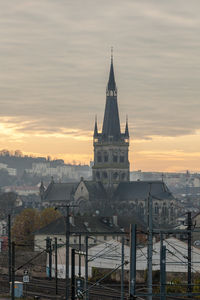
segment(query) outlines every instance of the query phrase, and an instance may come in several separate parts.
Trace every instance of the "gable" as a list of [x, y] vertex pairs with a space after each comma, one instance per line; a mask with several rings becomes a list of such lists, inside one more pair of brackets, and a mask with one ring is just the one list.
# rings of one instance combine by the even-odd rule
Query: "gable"
[[75, 201], [81, 198], [88, 200], [89, 200], [89, 192], [86, 186], [84, 181], [82, 180], [81, 180], [76, 189], [74, 195], [74, 199]]

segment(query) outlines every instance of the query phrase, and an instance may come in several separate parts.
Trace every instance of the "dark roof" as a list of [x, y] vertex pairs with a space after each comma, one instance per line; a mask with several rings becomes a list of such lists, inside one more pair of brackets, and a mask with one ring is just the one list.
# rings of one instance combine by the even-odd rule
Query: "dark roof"
[[114, 141], [119, 139], [121, 134], [120, 127], [120, 123], [118, 109], [117, 98], [114, 96], [107, 96], [106, 101], [106, 105], [105, 109], [103, 125], [102, 134], [103, 139], [105, 139], [112, 135]]
[[102, 138], [104, 139], [108, 139], [110, 135], [114, 139], [112, 140], [117, 140], [121, 138], [120, 124], [118, 108], [116, 92], [117, 90], [115, 82], [113, 64], [112, 59], [111, 61], [110, 72], [108, 84], [107, 89], [109, 91], [115, 91], [115, 95], [113, 94], [108, 93], [106, 99], [106, 103], [104, 117], [102, 132]]
[[128, 124], [128, 120], [126, 120], [125, 133], [125, 137], [129, 138], [129, 133]]
[[115, 91], [117, 90], [115, 81], [114, 70], [113, 64], [113, 60], [111, 57], [111, 61], [110, 70], [109, 79], [107, 87], [107, 90], [111, 90]]
[[97, 137], [98, 135], [98, 129], [97, 124], [97, 120], [95, 120], [94, 134], [94, 137]]
[[146, 227], [143, 219], [139, 216], [133, 211], [132, 211], [130, 216], [119, 215], [118, 218], [118, 226], [119, 224], [120, 228], [124, 228], [125, 232], [129, 232], [130, 230], [130, 224], [137, 224], [137, 228], [140, 230], [146, 230]]
[[[74, 216], [73, 219], [73, 226], [70, 222], [70, 232], [77, 233], [89, 233], [93, 232], [98, 233], [103, 233], [112, 234], [112, 232], [121, 232], [121, 230], [119, 226], [115, 226], [112, 222], [110, 222], [108, 218], [93, 216]], [[48, 225], [36, 231], [35, 234], [42, 234], [53, 235], [51, 234], [65, 235], [65, 221], [64, 217], [61, 217]]]
[[171, 193], [163, 181], [133, 181], [131, 182], [123, 182], [119, 183], [114, 195], [119, 199], [124, 200], [122, 201], [135, 200], [144, 200], [148, 198], [150, 190], [150, 186], [151, 188], [151, 195], [159, 200], [170, 199], [174, 199], [173, 195]]
[[44, 194], [44, 202], [45, 200], [50, 201], [64, 201], [71, 200], [73, 194], [78, 183], [77, 182], [73, 183], [55, 183], [52, 181], [49, 185], [47, 189]]
[[106, 192], [102, 183], [101, 182], [89, 181], [84, 180], [85, 185], [89, 193], [90, 199], [94, 197], [94, 198], [98, 199], [102, 199], [107, 197]]

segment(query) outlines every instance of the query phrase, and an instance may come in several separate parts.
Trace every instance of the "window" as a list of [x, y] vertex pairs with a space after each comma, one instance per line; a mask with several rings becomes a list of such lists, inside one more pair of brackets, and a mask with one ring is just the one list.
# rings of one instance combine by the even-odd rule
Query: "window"
[[124, 156], [120, 156], [120, 163], [124, 163]]
[[96, 178], [99, 179], [100, 179], [100, 174], [97, 170], [96, 174]]
[[100, 151], [98, 151], [97, 154], [97, 160], [98, 162], [102, 162], [102, 156]]
[[106, 152], [104, 152], [104, 162], [108, 162], [108, 153]]
[[113, 162], [117, 162], [118, 158], [117, 160], [117, 155], [115, 153], [113, 156]]
[[174, 210], [173, 203], [171, 203], [170, 208], [170, 215], [173, 216], [174, 214]]
[[113, 175], [113, 179], [117, 179], [118, 177], [118, 173], [116, 171]]
[[104, 236], [104, 240], [107, 240], [107, 236]]
[[108, 178], [107, 172], [103, 172], [103, 176], [104, 178]]
[[154, 211], [157, 216], [159, 213], [159, 208], [157, 203], [155, 203]]
[[167, 215], [167, 210], [166, 203], [164, 203], [162, 209], [162, 214], [165, 218]]

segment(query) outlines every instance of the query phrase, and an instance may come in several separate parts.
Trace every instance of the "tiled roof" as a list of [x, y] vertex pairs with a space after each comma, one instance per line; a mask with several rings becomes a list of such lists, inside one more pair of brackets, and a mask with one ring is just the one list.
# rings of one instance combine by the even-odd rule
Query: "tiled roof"
[[44, 201], [64, 201], [71, 200], [73, 194], [78, 183], [77, 182], [73, 183], [57, 183], [51, 182], [44, 194]]
[[[112, 234], [112, 232], [122, 232], [119, 226], [115, 226], [112, 222], [110, 222], [108, 218], [99, 217], [85, 216], [74, 216], [74, 221], [73, 219], [72, 225], [70, 222], [70, 232], [73, 232], [80, 233], [78, 232], [87, 233], [93, 232], [98, 233], [104, 232], [108, 234]], [[64, 217], [61, 217], [48, 225], [36, 231], [35, 234], [45, 234], [50, 235], [52, 234], [65, 235], [65, 221]]]
[[[132, 200], [144, 200], [148, 198], [149, 194], [149, 191], [151, 195], [159, 200], [169, 199], [167, 200], [174, 199], [174, 198], [163, 181], [133, 181], [131, 182], [120, 182], [115, 192], [114, 196], [125, 201]], [[151, 188], [151, 192], [150, 192], [150, 188]]]

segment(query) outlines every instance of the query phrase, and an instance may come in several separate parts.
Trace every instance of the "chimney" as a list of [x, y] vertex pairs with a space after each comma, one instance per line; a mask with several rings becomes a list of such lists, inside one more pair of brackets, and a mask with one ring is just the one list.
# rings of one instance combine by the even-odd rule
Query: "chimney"
[[113, 224], [116, 226], [118, 226], [118, 216], [117, 215], [113, 215], [112, 219], [113, 217]]

